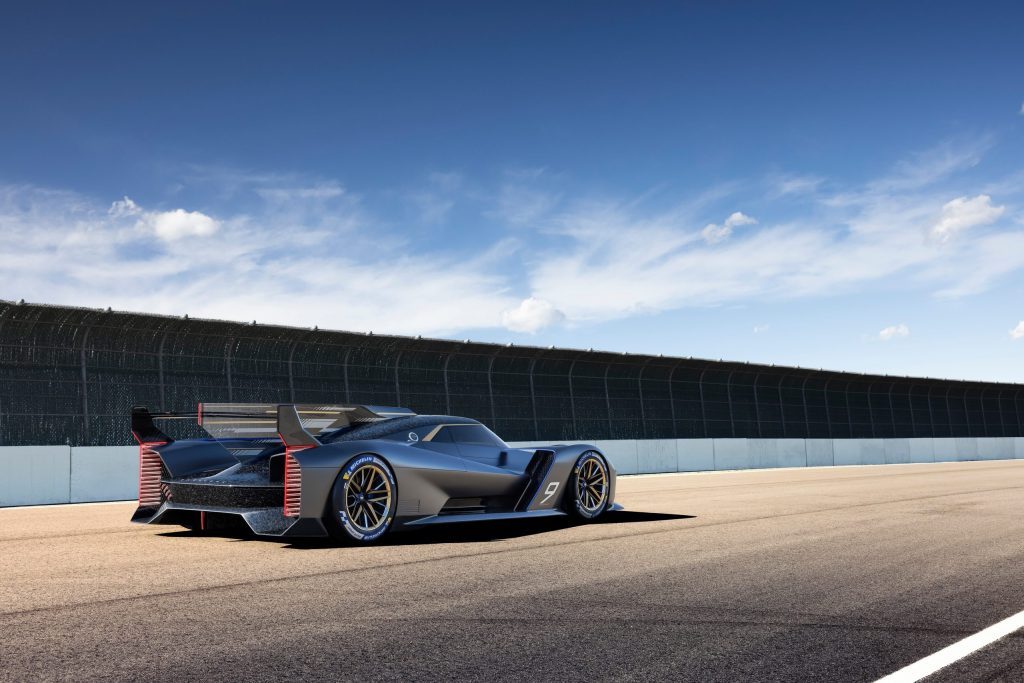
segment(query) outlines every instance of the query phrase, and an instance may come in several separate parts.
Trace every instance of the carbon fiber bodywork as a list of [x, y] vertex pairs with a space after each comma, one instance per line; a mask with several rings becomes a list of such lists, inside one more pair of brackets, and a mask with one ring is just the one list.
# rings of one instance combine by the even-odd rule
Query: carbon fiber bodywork
[[[331, 509], [332, 493], [344, 467], [360, 456], [375, 455], [384, 460], [397, 481], [391, 531], [445, 523], [566, 515], [568, 484], [575, 464], [583, 453], [600, 451], [588, 445], [553, 446], [535, 450], [513, 449], [497, 440], [490, 446], [437, 439], [442, 429], [482, 425], [465, 417], [411, 415], [379, 420], [339, 434], [324, 433], [299, 449], [284, 450], [291, 437], [282, 432], [283, 443], [240, 439], [210, 439], [143, 443], [142, 449], [161, 458], [160, 504], [140, 505], [132, 519], [137, 523], [180, 524], [198, 529], [226, 516], [241, 521], [257, 535], [295, 537], [326, 536], [335, 511]], [[285, 515], [285, 457], [297, 464], [300, 495], [296, 516]], [[608, 509], [614, 508], [615, 472], [605, 458], [608, 469]]]

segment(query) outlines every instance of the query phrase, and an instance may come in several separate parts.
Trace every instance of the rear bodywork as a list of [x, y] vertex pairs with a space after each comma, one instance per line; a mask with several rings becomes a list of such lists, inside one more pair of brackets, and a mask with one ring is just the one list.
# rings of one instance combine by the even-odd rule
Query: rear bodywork
[[[144, 408], [133, 409], [132, 431], [140, 446], [139, 506], [132, 518], [136, 523], [177, 524], [197, 529], [241, 522], [253, 532], [262, 536], [312, 537], [327, 536], [333, 488], [344, 467], [354, 459], [371, 453], [385, 460], [398, 484], [392, 531], [446, 523], [565, 515], [563, 503], [572, 470], [582, 453], [598, 450], [589, 445], [563, 445], [529, 450], [511, 448], [496, 438], [492, 447], [445, 442], [437, 436], [462, 427], [484, 428], [476, 421], [461, 417], [416, 415], [407, 409], [348, 405], [295, 405], [207, 404], [190, 414], [151, 413]], [[163, 421], [197, 421], [210, 438], [174, 441]], [[609, 462], [609, 510], [613, 507], [616, 475]]]

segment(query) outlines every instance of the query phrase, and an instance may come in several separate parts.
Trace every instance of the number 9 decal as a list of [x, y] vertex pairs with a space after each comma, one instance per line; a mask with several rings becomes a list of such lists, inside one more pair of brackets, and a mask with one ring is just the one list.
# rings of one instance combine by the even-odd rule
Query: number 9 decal
[[554, 496], [558, 489], [561, 482], [553, 481], [549, 483], [544, 492], [545, 496], [540, 502], [541, 505], [545, 504], [553, 496]]

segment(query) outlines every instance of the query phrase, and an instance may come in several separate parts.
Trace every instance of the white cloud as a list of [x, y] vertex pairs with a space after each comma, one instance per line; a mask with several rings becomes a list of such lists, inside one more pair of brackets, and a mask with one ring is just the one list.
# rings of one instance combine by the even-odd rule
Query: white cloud
[[462, 185], [464, 180], [462, 174], [457, 172], [451, 171], [447, 172], [433, 171], [428, 176], [428, 180], [431, 185], [441, 190], [452, 192], [458, 190]]
[[182, 209], [176, 209], [171, 211], [149, 213], [145, 215], [144, 223], [151, 227], [156, 236], [164, 240], [171, 241], [193, 236], [206, 236], [211, 235], [219, 229], [220, 223], [209, 216], [197, 211], [186, 211]]
[[306, 200], [322, 200], [336, 198], [345, 194], [344, 188], [336, 182], [321, 182], [306, 186], [282, 187], [259, 187], [255, 190], [257, 194], [268, 201], [281, 202], [286, 202]]
[[454, 172], [433, 172], [427, 175], [426, 187], [415, 189], [408, 193], [407, 200], [411, 202], [415, 210], [415, 216], [420, 222], [428, 224], [441, 224], [448, 219], [457, 202], [458, 194], [463, 182], [463, 178], [461, 174]]
[[910, 336], [910, 330], [908, 326], [902, 323], [897, 325], [887, 327], [879, 331], [877, 338], [881, 341], [889, 341], [900, 338], [905, 338]]
[[875, 191], [905, 191], [919, 189], [974, 167], [979, 163], [985, 151], [990, 148], [993, 142], [991, 137], [984, 137], [964, 143], [947, 142], [918, 153], [896, 164], [894, 171], [869, 184], [869, 189]]
[[551, 178], [544, 168], [510, 171], [505, 174], [506, 178], [499, 191], [496, 208], [493, 214], [511, 225], [534, 227], [557, 206], [561, 198], [559, 193], [542, 184], [544, 180]]
[[722, 241], [730, 237], [735, 227], [746, 225], [757, 224], [756, 220], [740, 212], [734, 212], [728, 216], [721, 225], [712, 223], [706, 226], [701, 233], [705, 241], [709, 244], [714, 244]]
[[753, 333], [758, 334], [767, 331], [771, 328], [769, 324], [761, 324], [753, 326]]
[[114, 220], [137, 217], [136, 228], [148, 232], [165, 241], [172, 241], [191, 236], [210, 236], [220, 228], [220, 222], [201, 212], [178, 209], [162, 212], [154, 212], [146, 211], [130, 198], [126, 196], [122, 199], [113, 202], [106, 213]]
[[1010, 331], [1011, 338], [1016, 339], [1020, 339], [1024, 338], [1024, 319], [1018, 323], [1016, 327]]
[[[421, 186], [377, 194], [391, 201], [402, 192], [401, 211], [381, 216], [367, 208], [365, 200], [333, 181], [299, 176], [212, 171], [175, 194], [178, 207], [201, 186], [209, 213], [183, 208], [156, 212], [125, 197], [108, 205], [71, 192], [0, 184], [0, 297], [300, 325], [414, 334], [434, 334], [500, 327], [530, 333], [561, 322], [605, 321], [678, 309], [871, 292], [916, 291], [950, 297], [979, 294], [1024, 268], [1024, 229], [1012, 209], [1024, 200], [1020, 171], [971, 185], [960, 175], [980, 158], [980, 144], [961, 149], [947, 145], [918, 156], [877, 180], [841, 187], [830, 178], [810, 193], [749, 207], [751, 192], [764, 195], [764, 183], [733, 181], [672, 202], [666, 188], [627, 199], [568, 196], [559, 177], [542, 170], [505, 174], [492, 192], [453, 173], [427, 177]], [[418, 190], [431, 193], [419, 216], [448, 230], [454, 201], [460, 220], [479, 209], [479, 224], [465, 241], [438, 240], [433, 232], [400, 229]], [[545, 198], [536, 202], [514, 201], [518, 187]], [[740, 201], [760, 222], [734, 209]], [[1006, 206], [991, 203], [996, 195]]]
[[115, 218], [119, 218], [138, 215], [142, 213], [141, 208], [132, 200], [126, 196], [121, 200], [114, 201], [108, 211], [111, 216]]
[[447, 219], [455, 204], [454, 200], [432, 192], [414, 192], [410, 198], [415, 206], [418, 219], [425, 223], [432, 224], [441, 223]]
[[825, 180], [820, 177], [809, 175], [784, 174], [771, 176], [768, 180], [770, 187], [767, 195], [773, 199], [788, 196], [803, 195], [815, 192]]
[[952, 200], [943, 205], [940, 219], [932, 228], [931, 235], [940, 242], [947, 242], [956, 235], [971, 228], [992, 223], [999, 219], [1005, 211], [1005, 206], [992, 206], [990, 196], [982, 194], [971, 198], [964, 196]]
[[[644, 205], [631, 202], [578, 203], [554, 216], [545, 228], [561, 239], [547, 250], [534, 249], [529, 268], [529, 287], [534, 296], [554, 302], [570, 321], [608, 320], [682, 308], [855, 293], [866, 286], [929, 292], [947, 297], [977, 294], [1024, 267], [1024, 231], [1007, 224], [946, 245], [928, 236], [950, 195], [949, 184], [961, 182], [956, 173], [975, 164], [982, 146], [975, 144], [962, 151], [944, 144], [938, 151], [919, 155], [882, 179], [813, 196], [812, 203], [786, 220], [764, 221], [756, 230], [724, 230], [726, 224], [706, 226], [698, 217], [707, 210], [705, 202], [685, 202], [667, 212], [644, 211]], [[952, 209], [949, 227], [962, 230], [1005, 210], [980, 196], [960, 191], [966, 206]], [[1022, 195], [1019, 187], [1006, 189], [1007, 198]], [[715, 198], [714, 203], [734, 200], [728, 196]]]
[[547, 300], [530, 297], [521, 302], [517, 307], [504, 311], [502, 315], [502, 323], [508, 330], [534, 334], [541, 329], [562, 322], [566, 316]]
[[[361, 208], [345, 204], [299, 215], [273, 206], [259, 213], [232, 215], [216, 220], [196, 211], [151, 212], [126, 198], [107, 208], [79, 194], [32, 187], [0, 185], [0, 298], [204, 317], [404, 334], [447, 334], [470, 328], [500, 328], [503, 312], [520, 302], [509, 291], [499, 263], [510, 250], [502, 243], [482, 253], [466, 254], [444, 248], [406, 251], [403, 243], [388, 239], [380, 223], [369, 222]], [[204, 233], [202, 249], [188, 239], [153, 239], [157, 230], [165, 237]]]

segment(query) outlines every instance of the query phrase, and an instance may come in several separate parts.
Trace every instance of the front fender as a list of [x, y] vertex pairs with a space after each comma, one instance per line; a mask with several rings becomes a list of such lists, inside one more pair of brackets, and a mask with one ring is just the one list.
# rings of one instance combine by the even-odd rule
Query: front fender
[[562, 446], [553, 446], [546, 449], [554, 452], [554, 457], [552, 463], [537, 492], [527, 509], [531, 511], [539, 510], [562, 509], [573, 467], [583, 453], [592, 451], [598, 453], [604, 459], [609, 471], [609, 501], [614, 502], [614, 496], [616, 472], [606, 456], [595, 446], [587, 444], [577, 444]]

